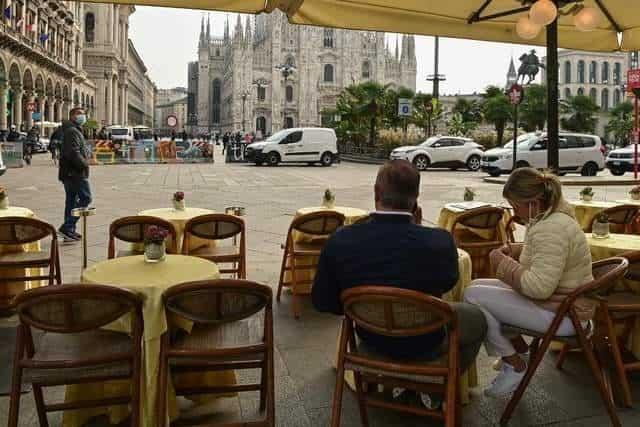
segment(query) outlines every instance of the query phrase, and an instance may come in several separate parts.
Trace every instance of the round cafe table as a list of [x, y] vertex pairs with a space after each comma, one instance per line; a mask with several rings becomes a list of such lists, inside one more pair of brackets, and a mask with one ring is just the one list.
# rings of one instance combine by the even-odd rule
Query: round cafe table
[[[91, 284], [102, 284], [125, 288], [142, 296], [144, 301], [143, 310], [144, 332], [141, 395], [141, 418], [143, 426], [155, 426], [159, 362], [160, 340], [170, 324], [190, 332], [192, 324], [184, 319], [167, 319], [162, 303], [162, 293], [171, 286], [190, 281], [219, 279], [220, 275], [216, 264], [200, 258], [177, 255], [167, 255], [166, 260], [158, 263], [146, 263], [143, 256], [131, 256], [112, 259], [95, 264], [86, 269], [82, 275], [82, 283]], [[66, 387], [66, 400], [71, 401], [80, 399], [84, 400], [98, 397], [115, 397], [129, 392], [128, 381], [111, 381], [106, 383], [79, 384]], [[127, 417], [128, 409], [122, 406], [65, 411], [63, 418], [63, 426], [81, 426], [90, 418], [102, 414], [109, 414], [111, 424], [119, 424]], [[204, 383], [208, 385], [222, 385], [235, 384], [235, 375], [233, 371], [221, 371], [202, 374], [187, 374], [176, 379], [182, 386], [195, 387]], [[162, 415], [175, 419], [179, 413], [173, 383], [169, 380], [168, 413]], [[129, 332], [129, 320], [127, 315], [105, 327], [111, 330], [123, 332]], [[214, 396], [204, 396], [208, 400]]]
[[[24, 283], [23, 282], [7, 283], [0, 287], [0, 301], [5, 297], [18, 295], [26, 289], [42, 286], [42, 281], [32, 281]], [[4, 245], [0, 244], [0, 255], [14, 253], [31, 252], [40, 251], [40, 241], [22, 245]], [[23, 207], [10, 206], [8, 209], [0, 209], [0, 218], [5, 217], [12, 217], [35, 218], [35, 214], [30, 209]], [[2, 274], [7, 274], [9, 277], [14, 276], [36, 276], [42, 274], [40, 269], [3, 269]]]
[[[627, 234], [610, 234], [608, 238], [601, 239], [595, 238], [589, 232], [586, 235], [593, 261], [597, 261], [616, 256], [626, 252], [640, 250], [640, 236]], [[640, 359], [640, 320], [636, 320], [636, 323], [630, 337], [630, 341], [627, 345], [629, 349], [637, 359]], [[640, 294], [640, 283], [624, 279], [628, 285]], [[618, 286], [623, 286], [621, 282]]]
[[598, 201], [570, 200], [569, 203], [574, 209], [576, 218], [583, 231], [590, 232], [593, 221], [598, 214], [606, 209], [617, 206], [621, 203]]
[[[206, 209], [188, 207], [183, 210], [179, 210], [172, 208], [164, 208], [145, 210], [139, 212], [138, 215], [145, 216], [151, 216], [163, 219], [173, 224], [176, 229], [177, 235], [177, 245], [178, 253], [181, 253], [182, 249], [183, 236], [186, 223], [191, 219], [198, 216], [215, 213], [214, 211]], [[209, 245], [213, 242], [200, 239], [193, 235], [190, 241], [190, 249], [193, 250]]]
[[[320, 207], [309, 207], [301, 208], [296, 212], [295, 217], [319, 211], [328, 210], [342, 213], [345, 217], [345, 225], [351, 225], [359, 219], [370, 214], [365, 210], [356, 208], [340, 206], [336, 206], [332, 208]], [[315, 276], [315, 271], [309, 270], [296, 271], [296, 278], [298, 282], [312, 282]], [[310, 242], [313, 236], [293, 231], [293, 240], [296, 242]], [[302, 265], [310, 265], [317, 262], [317, 257], [301, 257], [299, 263]], [[291, 272], [286, 270], [284, 278], [285, 283], [291, 283]], [[310, 292], [310, 285], [307, 290], [301, 285], [296, 292], [303, 294]]]

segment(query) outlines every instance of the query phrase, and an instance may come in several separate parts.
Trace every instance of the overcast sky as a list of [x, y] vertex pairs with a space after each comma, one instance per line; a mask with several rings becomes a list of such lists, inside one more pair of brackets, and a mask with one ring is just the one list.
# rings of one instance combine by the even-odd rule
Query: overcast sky
[[[205, 14], [201, 11], [191, 10], [136, 6], [136, 11], [130, 18], [130, 30], [129, 35], [148, 68], [150, 76], [159, 89], [187, 85], [187, 62], [196, 60], [201, 17]], [[518, 63], [517, 58], [530, 48], [528, 46], [452, 39], [440, 39], [440, 73], [446, 75], [446, 81], [441, 84], [441, 94], [470, 93], [483, 90], [489, 84], [504, 85], [510, 58], [514, 57], [517, 68]], [[416, 40], [417, 72], [417, 90], [430, 93], [433, 85], [425, 80], [427, 75], [433, 73], [434, 49], [433, 37], [417, 36]], [[222, 36], [227, 13], [210, 13], [212, 34]], [[232, 31], [235, 26], [237, 14], [228, 14]], [[395, 48], [395, 35], [388, 35], [389, 46]], [[538, 54], [544, 57], [544, 48], [537, 48]]]

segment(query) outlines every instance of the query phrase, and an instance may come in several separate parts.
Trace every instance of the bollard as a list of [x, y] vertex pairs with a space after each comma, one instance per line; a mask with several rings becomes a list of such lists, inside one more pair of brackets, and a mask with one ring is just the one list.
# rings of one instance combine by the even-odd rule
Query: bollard
[[86, 269], [87, 267], [87, 217], [95, 215], [95, 207], [88, 207], [84, 208], [77, 208], [72, 210], [72, 216], [81, 218], [82, 224], [82, 270]]

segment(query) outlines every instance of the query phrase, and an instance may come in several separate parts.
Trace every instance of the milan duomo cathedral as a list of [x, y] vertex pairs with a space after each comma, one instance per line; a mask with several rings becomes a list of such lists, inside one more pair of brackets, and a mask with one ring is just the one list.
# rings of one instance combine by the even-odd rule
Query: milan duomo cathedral
[[[367, 81], [389, 84], [394, 88], [405, 87], [416, 90], [416, 61], [414, 36], [401, 35], [389, 38], [395, 42], [395, 51], [389, 50], [384, 33], [324, 28], [289, 24], [284, 14], [276, 11], [270, 14], [262, 14], [252, 19], [247, 16], [244, 25], [239, 14], [232, 33], [227, 19], [223, 37], [212, 37], [209, 20], [202, 20], [197, 61], [188, 65], [188, 103], [187, 120], [192, 131], [201, 133], [235, 131], [258, 132], [262, 134], [270, 134], [286, 127], [320, 126], [332, 117], [328, 112], [334, 108], [339, 95], [345, 87]], [[291, 73], [282, 72], [283, 66], [294, 67]]]

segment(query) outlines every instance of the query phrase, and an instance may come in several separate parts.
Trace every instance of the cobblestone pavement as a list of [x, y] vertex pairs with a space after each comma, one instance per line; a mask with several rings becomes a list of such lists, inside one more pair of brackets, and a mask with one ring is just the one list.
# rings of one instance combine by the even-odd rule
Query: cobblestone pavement
[[[330, 168], [298, 166], [260, 167], [239, 164], [226, 165], [219, 160], [216, 164], [179, 165], [121, 165], [92, 167], [91, 180], [97, 214], [89, 219], [89, 263], [106, 259], [109, 222], [118, 217], [136, 214], [139, 210], [170, 206], [170, 195], [177, 190], [185, 191], [187, 206], [207, 208], [222, 212], [226, 206], [246, 206], [248, 233], [248, 278], [276, 286], [281, 258], [281, 248], [289, 224], [298, 207], [318, 206], [325, 188], [334, 189], [337, 204], [366, 209], [373, 209], [372, 189], [377, 166], [343, 163]], [[305, 300], [301, 320], [295, 321], [290, 313], [290, 299], [285, 295], [281, 304], [275, 307], [277, 426], [325, 426], [329, 423], [335, 377], [331, 364], [336, 342], [339, 319], [333, 316], [316, 313]], [[562, 372], [553, 367], [556, 355], [552, 353], [546, 359], [517, 409], [510, 425], [608, 426], [608, 419], [582, 357], [571, 354]], [[56, 177], [57, 171], [43, 154], [35, 158], [33, 167], [21, 169], [10, 169], [0, 180], [8, 189], [12, 205], [29, 207], [41, 218], [57, 226], [61, 223], [63, 207], [63, 190]], [[472, 186], [477, 192], [479, 201], [501, 202], [501, 186], [482, 182], [482, 174], [463, 171], [430, 171], [422, 174], [420, 202], [427, 222], [435, 223], [443, 203], [461, 200], [465, 186]], [[464, 408], [463, 426], [495, 426], [507, 401], [485, 398], [480, 391], [494, 376], [490, 359], [482, 352], [478, 360], [481, 386], [473, 390], [471, 403]], [[237, 399], [225, 399], [208, 408], [184, 406], [185, 413], [195, 415], [206, 409], [215, 413], [209, 420], [247, 419], [255, 416], [256, 396], [250, 393]], [[370, 409], [371, 426], [404, 426], [437, 424], [388, 411]], [[81, 262], [79, 245], [61, 246], [64, 282], [78, 281]], [[358, 407], [351, 393], [345, 393], [342, 426], [359, 426]], [[20, 426], [38, 425], [32, 395], [23, 394]], [[628, 189], [619, 187], [598, 187], [596, 200], [624, 198]], [[640, 420], [639, 410], [619, 409], [623, 425], [637, 425]], [[6, 423], [9, 398], [0, 396], [0, 426]], [[47, 398], [60, 399], [64, 391], [58, 388], [47, 392]], [[52, 426], [60, 425], [60, 414], [52, 414], [49, 419]], [[16, 319], [0, 319], [0, 326], [14, 324]], [[569, 196], [576, 197], [580, 188], [567, 188]], [[636, 376], [634, 385], [637, 399], [640, 382]], [[96, 419], [89, 424], [104, 425], [104, 420]]]

